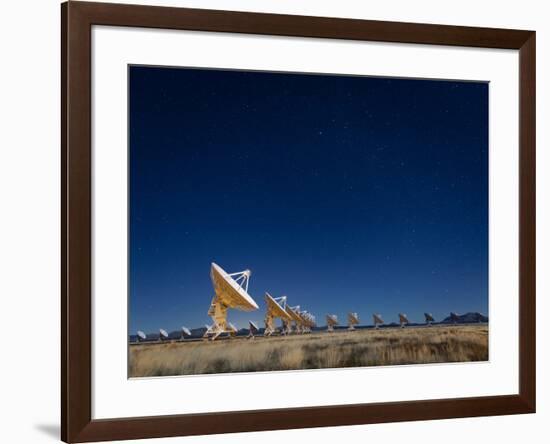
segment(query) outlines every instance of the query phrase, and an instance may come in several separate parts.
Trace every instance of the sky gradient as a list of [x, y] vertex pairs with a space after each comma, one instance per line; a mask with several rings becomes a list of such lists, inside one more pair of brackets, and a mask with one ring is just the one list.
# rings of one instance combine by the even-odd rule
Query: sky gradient
[[343, 322], [348, 311], [358, 311], [362, 324], [372, 324], [372, 312], [381, 313], [386, 322], [397, 321], [397, 312], [407, 313], [411, 322], [422, 321], [424, 311], [432, 312], [437, 321], [453, 312], [488, 311], [488, 84], [483, 83], [130, 66], [129, 71], [129, 120], [130, 210], [129, 333], [179, 329], [182, 324], [194, 329], [210, 322], [207, 312], [213, 293], [209, 272], [213, 260], [229, 272], [252, 269], [249, 291], [261, 310], [247, 313], [230, 310], [227, 318], [239, 327], [246, 327], [249, 319], [263, 325], [265, 290], [276, 296], [287, 295], [290, 305], [298, 304], [317, 316], [318, 324], [324, 325], [326, 313], [336, 313]]

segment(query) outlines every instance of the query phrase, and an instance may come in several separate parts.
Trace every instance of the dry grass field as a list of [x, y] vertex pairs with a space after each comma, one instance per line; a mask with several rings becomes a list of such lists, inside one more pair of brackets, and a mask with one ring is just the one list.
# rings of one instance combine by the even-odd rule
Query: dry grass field
[[471, 326], [434, 326], [430, 328], [418, 328], [342, 331], [332, 333], [318, 332], [312, 334], [283, 337], [259, 338], [252, 340], [240, 338], [210, 342], [192, 341], [177, 343], [131, 345], [129, 355], [129, 377], [165, 376], [220, 373], [308, 369], [453, 362], [484, 361], [488, 359], [488, 325]]

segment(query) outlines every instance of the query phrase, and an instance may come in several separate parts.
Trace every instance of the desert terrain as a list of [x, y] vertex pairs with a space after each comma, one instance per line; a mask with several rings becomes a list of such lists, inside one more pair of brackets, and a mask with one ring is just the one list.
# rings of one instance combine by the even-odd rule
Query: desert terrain
[[346, 330], [340, 330], [330, 333], [323, 331], [300, 335], [247, 338], [220, 339], [215, 341], [189, 340], [155, 343], [132, 344], [129, 348], [129, 377], [142, 377], [291, 370], [438, 363], [484, 361], [488, 360], [488, 324], [474, 325], [440, 325], [429, 327], [419, 327]]

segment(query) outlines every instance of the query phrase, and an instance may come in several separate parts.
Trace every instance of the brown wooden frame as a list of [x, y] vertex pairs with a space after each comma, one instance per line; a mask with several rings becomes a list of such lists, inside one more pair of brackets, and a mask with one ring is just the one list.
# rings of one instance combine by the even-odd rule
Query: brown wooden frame
[[[522, 413], [535, 412], [535, 104], [535, 31], [527, 31], [281, 15], [69, 1], [61, 5], [61, 122], [62, 144], [61, 167], [62, 212], [61, 243], [62, 254], [61, 273], [62, 302], [61, 315], [61, 436], [65, 442], [79, 442], [315, 427]], [[519, 395], [514, 395], [370, 404], [344, 405], [147, 417], [92, 420], [91, 413], [91, 102], [91, 25], [105, 25], [341, 39], [513, 49], [519, 50], [519, 121], [520, 227], [519, 312]]]

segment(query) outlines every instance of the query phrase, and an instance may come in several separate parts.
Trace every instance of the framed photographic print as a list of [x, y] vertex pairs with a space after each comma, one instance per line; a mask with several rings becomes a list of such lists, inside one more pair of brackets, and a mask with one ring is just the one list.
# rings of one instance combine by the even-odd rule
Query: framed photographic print
[[77, 442], [524, 413], [535, 412], [535, 31], [525, 31], [80, 2], [62, 4], [62, 439]]

